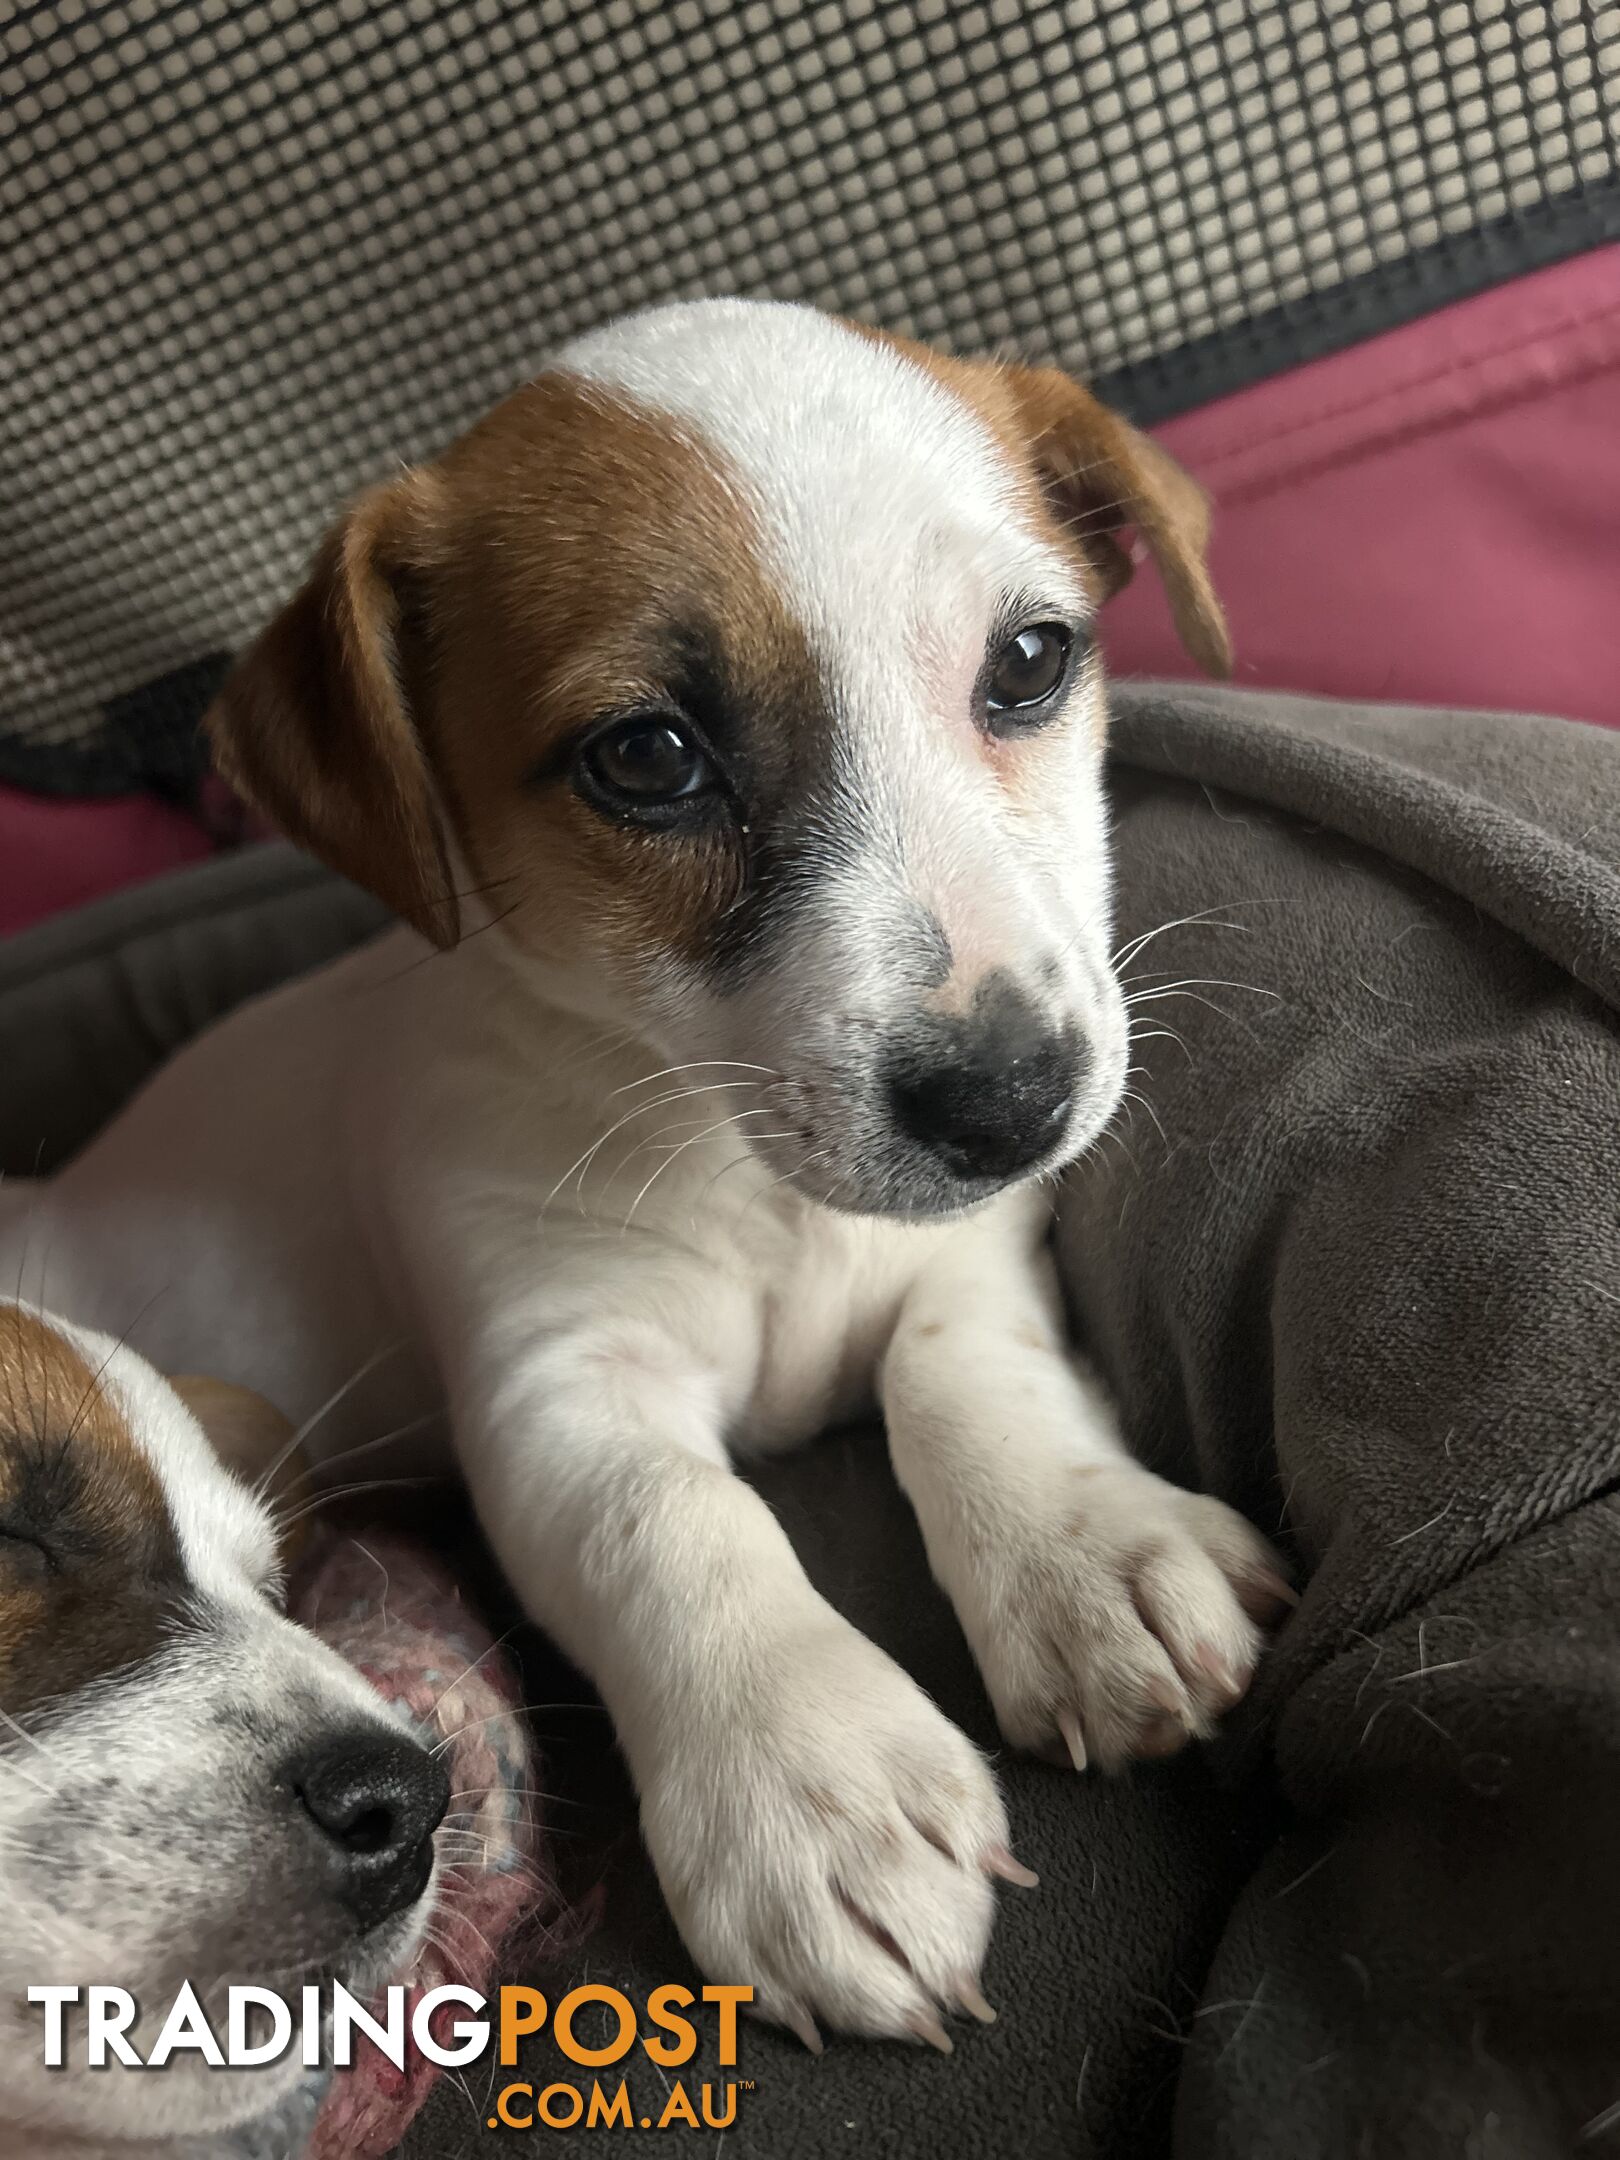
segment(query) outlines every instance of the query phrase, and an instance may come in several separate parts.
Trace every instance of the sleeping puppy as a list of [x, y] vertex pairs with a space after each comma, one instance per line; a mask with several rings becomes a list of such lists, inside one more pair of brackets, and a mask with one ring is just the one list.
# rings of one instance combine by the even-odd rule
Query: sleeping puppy
[[162, 2073], [87, 2068], [71, 2010], [66, 2068], [43, 2067], [43, 2010], [27, 2003], [28, 1988], [113, 1983], [131, 1990], [144, 2013], [131, 2042], [146, 2052], [181, 1983], [189, 1980], [223, 2032], [223, 1991], [232, 1979], [283, 1987], [339, 1979], [363, 1996], [412, 1954], [424, 1918], [448, 1780], [350, 1666], [278, 1611], [281, 1571], [269, 1509], [215, 1457], [210, 1430], [238, 1460], [284, 1424], [239, 1391], [197, 1381], [169, 1384], [129, 1349], [15, 1304], [0, 1304], [0, 1909], [0, 2150], [38, 2155], [191, 2150], [182, 2144], [295, 2108], [310, 2080], [296, 2046], [275, 2066], [224, 2071], [180, 2052]]
[[210, 717], [222, 763], [249, 799], [412, 926], [231, 1018], [180, 1058], [12, 1227], [49, 1261], [51, 1300], [93, 1325], [127, 1323], [132, 1283], [157, 1293], [136, 1337], [169, 1370], [209, 1357], [300, 1420], [366, 1370], [316, 1435], [331, 1448], [442, 1403], [488, 1535], [528, 1608], [595, 1679], [618, 1723], [663, 1889], [697, 1962], [815, 2043], [816, 2025], [944, 2042], [940, 2008], [976, 2004], [997, 1876], [1021, 1878], [989, 1768], [907, 1677], [814, 1593], [769, 1509], [729, 1468], [732, 1451], [782, 1449], [873, 1406], [1009, 1742], [1108, 1767], [1180, 1746], [1243, 1692], [1283, 1584], [1247, 1523], [1133, 1464], [1102, 1393], [1069, 1347], [1045, 1245], [1051, 1180], [1113, 1117], [1128, 1067], [1126, 1004], [1112, 968], [1097, 607], [1131, 569], [1119, 532], [1132, 526], [1158, 563], [1189, 650], [1220, 670], [1226, 636], [1204, 566], [1205, 502], [1165, 456], [1058, 372], [961, 362], [791, 306], [709, 301], [641, 315], [582, 338], [440, 458], [365, 495], [323, 545], [307, 583], [239, 664]]

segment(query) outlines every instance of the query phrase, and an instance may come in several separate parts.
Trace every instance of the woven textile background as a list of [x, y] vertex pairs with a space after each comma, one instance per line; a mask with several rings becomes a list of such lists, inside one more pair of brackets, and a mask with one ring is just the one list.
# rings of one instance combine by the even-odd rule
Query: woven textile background
[[1139, 0], [920, 0], [541, 0], [212, 0], [0, 3], [0, 779], [80, 791], [188, 782], [197, 712], [228, 653], [290, 587], [323, 522], [367, 478], [432, 449], [537, 364], [556, 340], [606, 315], [675, 294], [734, 290], [805, 298], [941, 341], [1062, 359], [1149, 419], [1552, 256], [1620, 234], [1620, 0]]

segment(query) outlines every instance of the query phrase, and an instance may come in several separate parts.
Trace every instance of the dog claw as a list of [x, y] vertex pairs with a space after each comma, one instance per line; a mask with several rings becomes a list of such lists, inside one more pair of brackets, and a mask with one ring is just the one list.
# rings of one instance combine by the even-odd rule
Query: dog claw
[[1278, 1618], [1281, 1611], [1296, 1608], [1300, 1602], [1300, 1593], [1283, 1577], [1274, 1570], [1262, 1569], [1247, 1577], [1237, 1586], [1240, 1601], [1250, 1618], [1264, 1624], [1270, 1624]]
[[1169, 1681], [1156, 1679], [1148, 1683], [1145, 1691], [1149, 1702], [1166, 1716], [1180, 1723], [1186, 1723], [1186, 1703], [1182, 1692]]
[[983, 1857], [982, 1865], [987, 1872], [1019, 1887], [1034, 1888], [1040, 1883], [1038, 1875], [1018, 1861], [1005, 1845], [999, 1844], [988, 1848]]
[[783, 2021], [787, 2028], [793, 2032], [812, 2055], [819, 2056], [824, 2053], [824, 2044], [817, 2028], [807, 2012], [796, 2010], [784, 2014]]
[[1083, 1773], [1088, 1767], [1087, 1751], [1078, 1718], [1072, 1711], [1062, 1710], [1057, 1713], [1056, 1723], [1076, 1772]]
[[938, 2017], [932, 2013], [917, 2012], [905, 2020], [906, 2028], [918, 2040], [947, 2055], [953, 2053], [953, 2043]]
[[994, 2008], [984, 1996], [977, 1982], [969, 1975], [964, 1974], [958, 1977], [955, 1984], [956, 1995], [963, 2008], [974, 2018], [985, 2025], [995, 2021], [997, 2014]]
[[1200, 1642], [1194, 1652], [1194, 1662], [1212, 1686], [1219, 1704], [1224, 1708], [1235, 1704], [1246, 1691], [1253, 1670], [1252, 1665], [1239, 1672], [1207, 1642]]

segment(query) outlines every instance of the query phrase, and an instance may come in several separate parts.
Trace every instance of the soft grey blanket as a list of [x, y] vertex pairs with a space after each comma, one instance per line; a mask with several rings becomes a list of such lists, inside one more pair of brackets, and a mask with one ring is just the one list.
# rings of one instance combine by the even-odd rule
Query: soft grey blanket
[[[725, 2154], [1061, 2155], [1184, 2160], [1521, 2160], [1620, 2147], [1620, 751], [1620, 739], [1551, 720], [1346, 708], [1230, 692], [1121, 690], [1115, 740], [1122, 941], [1156, 931], [1124, 966], [1139, 993], [1138, 1104], [1067, 1185], [1059, 1240], [1076, 1319], [1150, 1462], [1228, 1497], [1293, 1548], [1308, 1586], [1226, 1741], [1212, 1754], [1084, 1782], [1032, 1762], [1004, 1762], [1018, 1851], [1043, 1874], [1039, 1892], [1007, 1895], [985, 1985], [1003, 2017], [953, 2056], [842, 2045], [818, 2061], [771, 2033], [744, 2035], [741, 2106]], [[0, 1155], [22, 1171], [70, 1144], [177, 1035], [251, 986], [324, 956], [374, 919], [349, 891], [271, 852], [23, 941], [1, 963]], [[838, 1435], [760, 1474], [816, 1579], [986, 1746], [996, 1741], [983, 1696], [872, 1433]], [[643, 1989], [688, 1973], [637, 1848], [629, 1799], [586, 1693], [533, 1643], [529, 1695], [546, 1704], [552, 1814], [574, 1889], [601, 1886], [600, 1924], [583, 1951], [515, 1953], [510, 1974], [554, 1990], [586, 1976]], [[471, 2093], [444, 2083], [407, 2143], [414, 2160], [488, 2150], [483, 2072]], [[542, 2134], [552, 2150], [612, 2150], [621, 2132]], [[664, 2088], [644, 2064], [631, 2083], [655, 2114]], [[115, 1080], [88, 1084], [75, 1038]]]
[[1144, 1040], [1137, 1085], [1150, 1108], [1070, 1182], [1061, 1240], [1075, 1310], [1144, 1453], [1177, 1476], [1212, 1486], [1291, 1538], [1309, 1583], [1240, 1728], [1235, 1775], [1274, 1773], [1285, 1812], [1279, 1836], [1233, 1904], [1196, 2008], [1183, 2004], [1176, 2150], [1196, 2160], [1464, 2154], [1517, 2159], [1620, 2146], [1620, 896], [1620, 738], [1558, 722], [1147, 692], [1122, 703], [1118, 793], [1126, 935], [1211, 907], [1215, 918], [1156, 938], [1134, 963], [1257, 986], [1169, 996], [1138, 1008], [1145, 1032], [1167, 1019], [1185, 1041]]

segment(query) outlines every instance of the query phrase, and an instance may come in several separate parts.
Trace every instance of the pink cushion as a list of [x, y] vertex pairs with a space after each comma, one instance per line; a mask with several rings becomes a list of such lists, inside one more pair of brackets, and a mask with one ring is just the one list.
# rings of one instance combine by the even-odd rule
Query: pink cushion
[[[1215, 579], [1233, 622], [1238, 683], [1355, 698], [1544, 711], [1620, 726], [1620, 245], [1541, 271], [1166, 423], [1157, 436], [1216, 496]], [[1138, 675], [1186, 676], [1194, 672], [1176, 645], [1157, 580], [1143, 572], [1108, 611], [1106, 645], [1117, 670]]]
[[67, 801], [36, 796], [0, 784], [0, 934], [10, 933], [49, 915], [210, 854], [214, 843], [191, 816], [151, 795], [135, 795], [107, 800]]

